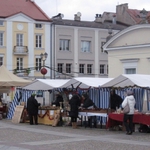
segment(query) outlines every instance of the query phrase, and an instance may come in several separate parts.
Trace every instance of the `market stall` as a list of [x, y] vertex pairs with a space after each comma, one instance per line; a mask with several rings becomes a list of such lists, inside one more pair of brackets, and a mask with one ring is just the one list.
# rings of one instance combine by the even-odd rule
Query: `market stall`
[[[115, 126], [122, 125], [123, 125], [123, 119], [124, 115], [123, 113], [117, 114], [119, 113], [110, 113], [108, 116], [108, 121], [106, 126], [108, 130], [108, 128], [111, 128]], [[144, 114], [137, 112], [134, 114], [133, 121], [133, 123], [138, 124], [142, 124], [150, 126], [150, 114]]]
[[[85, 123], [84, 125], [85, 127], [90, 126], [88, 127], [92, 127], [92, 122], [94, 125], [94, 127], [97, 127], [97, 121], [96, 117], [100, 117], [100, 128], [102, 128], [103, 122], [103, 118], [107, 118], [105, 119], [107, 120], [109, 110], [107, 109], [98, 108], [96, 109], [87, 109], [79, 110], [79, 116], [81, 116], [81, 127], [83, 123], [83, 118]], [[92, 121], [92, 117], [95, 117], [94, 122]], [[88, 121], [88, 125], [87, 123]]]
[[59, 108], [49, 107], [41, 107], [39, 108], [38, 117], [38, 123], [40, 124], [49, 125], [56, 126], [60, 118], [60, 109]]

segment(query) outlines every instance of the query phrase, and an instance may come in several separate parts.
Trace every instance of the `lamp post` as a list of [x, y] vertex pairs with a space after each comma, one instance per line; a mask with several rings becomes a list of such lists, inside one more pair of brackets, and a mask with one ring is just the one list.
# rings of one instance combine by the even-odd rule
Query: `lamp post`
[[43, 67], [41, 68], [41, 72], [43, 75], [43, 79], [45, 79], [45, 74], [47, 73], [47, 69], [45, 67], [45, 62], [48, 56], [48, 55], [45, 51], [44, 55], [43, 53], [40, 54], [41, 60], [42, 62], [43, 60]]
[[[43, 53], [40, 54], [41, 60], [42, 62], [43, 60], [43, 65], [40, 71], [41, 71], [41, 74], [43, 74], [43, 79], [45, 79], [45, 74], [47, 73], [47, 69], [45, 67], [45, 62], [48, 56], [48, 55], [45, 51], [44, 55]], [[45, 96], [43, 94], [43, 107], [45, 104]]]

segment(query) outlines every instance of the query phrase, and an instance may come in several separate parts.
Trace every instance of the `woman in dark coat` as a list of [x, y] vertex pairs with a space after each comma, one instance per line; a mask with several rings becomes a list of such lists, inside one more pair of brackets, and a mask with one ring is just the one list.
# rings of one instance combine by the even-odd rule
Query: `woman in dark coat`
[[70, 111], [69, 115], [71, 118], [72, 127], [75, 128], [77, 128], [77, 124], [78, 112], [78, 106], [79, 108], [81, 101], [80, 103], [80, 99], [78, 95], [73, 95], [73, 96], [69, 102], [70, 106]]

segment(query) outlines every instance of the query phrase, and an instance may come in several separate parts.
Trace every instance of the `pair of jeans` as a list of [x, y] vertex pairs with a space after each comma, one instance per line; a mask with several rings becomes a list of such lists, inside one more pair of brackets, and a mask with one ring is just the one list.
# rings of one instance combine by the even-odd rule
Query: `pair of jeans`
[[133, 114], [124, 114], [124, 120], [123, 121], [127, 132], [130, 133], [128, 132], [132, 133], [133, 131]]

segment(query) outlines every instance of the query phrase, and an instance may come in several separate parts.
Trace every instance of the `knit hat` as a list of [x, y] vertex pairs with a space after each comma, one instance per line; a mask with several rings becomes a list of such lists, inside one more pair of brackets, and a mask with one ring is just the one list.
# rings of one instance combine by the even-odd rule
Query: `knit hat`
[[36, 96], [36, 94], [34, 93], [32, 93], [32, 96]]
[[129, 90], [127, 92], [127, 96], [133, 95], [133, 91]]

